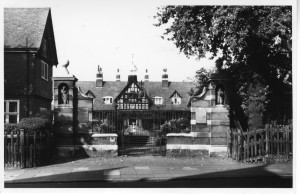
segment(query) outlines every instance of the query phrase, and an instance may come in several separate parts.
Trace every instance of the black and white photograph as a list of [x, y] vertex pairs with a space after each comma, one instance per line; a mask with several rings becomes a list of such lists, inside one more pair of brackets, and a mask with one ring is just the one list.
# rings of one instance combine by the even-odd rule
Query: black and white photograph
[[296, 135], [294, 129], [297, 115], [295, 94], [296, 70], [296, 38], [297, 0], [268, 2], [264, 1], [225, 2], [215, 1], [101, 0], [46, 0], [42, 1], [32, 0], [6, 0], [2, 3], [3, 45], [1, 88], [3, 103], [1, 122], [3, 129], [3, 179], [1, 192], [7, 193], [30, 193], [33, 188], [50, 193], [76, 193], [76, 188], [85, 188], [93, 193], [109, 193], [108, 188], [119, 193], [197, 194], [202, 193], [246, 193], [273, 193], [296, 194]]

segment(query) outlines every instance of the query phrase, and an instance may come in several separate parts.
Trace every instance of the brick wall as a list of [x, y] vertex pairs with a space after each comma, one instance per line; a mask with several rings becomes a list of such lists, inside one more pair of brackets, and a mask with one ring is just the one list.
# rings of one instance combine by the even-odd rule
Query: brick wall
[[45, 98], [52, 99], [52, 65], [50, 64], [48, 64], [48, 80], [43, 79], [41, 76], [42, 75], [41, 68], [41, 59], [37, 57], [36, 57], [34, 61], [34, 69], [35, 73], [34, 82], [35, 83], [34, 88], [35, 91], [34, 94]]
[[[52, 90], [52, 66], [49, 65], [48, 72], [48, 81], [44, 80], [41, 76], [41, 60], [35, 54], [31, 53], [28, 54], [21, 52], [5, 52], [4, 59], [4, 99], [7, 100], [9, 99], [14, 100], [20, 100], [20, 119], [27, 116], [28, 104], [29, 102], [29, 115], [33, 115], [40, 111], [41, 107], [43, 109], [51, 110]], [[29, 59], [27, 63], [27, 61], [27, 54]], [[28, 87], [28, 95], [27, 92], [27, 85]], [[27, 65], [29, 68], [28, 70]]]
[[26, 95], [26, 61], [27, 57], [25, 53], [5, 53], [4, 58], [4, 92], [5, 98], [8, 96], [19, 96]]

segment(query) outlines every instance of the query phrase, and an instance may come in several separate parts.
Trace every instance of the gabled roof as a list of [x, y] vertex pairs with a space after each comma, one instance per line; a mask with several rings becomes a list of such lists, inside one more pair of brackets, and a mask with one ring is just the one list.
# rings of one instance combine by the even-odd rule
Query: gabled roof
[[80, 87], [83, 92], [84, 93], [88, 93], [86, 92], [91, 91], [94, 95], [95, 97], [93, 103], [94, 110], [111, 110], [115, 109], [113, 105], [107, 105], [103, 104], [102, 98], [106, 96], [111, 96], [115, 99], [124, 88], [127, 84], [127, 82], [119, 81], [121, 82], [111, 81], [104, 81], [103, 86], [104, 87], [96, 87], [96, 81], [78, 81], [76, 84], [76, 86]]
[[[140, 91], [145, 91], [139, 84], [137, 81], [132, 80], [127, 83], [127, 84], [124, 88], [115, 99], [114, 101], [117, 102], [129, 87], [134, 83]], [[145, 93], [145, 97], [149, 100], [150, 104], [152, 104], [152, 101], [151, 97], [149, 97], [147, 93]]]
[[92, 91], [88, 90], [85, 94], [85, 95], [95, 98], [96, 97]]
[[182, 98], [180, 94], [175, 90], [171, 95], [170, 98], [171, 98], [176, 94], [178, 94], [179, 97]]
[[[169, 88], [162, 87], [162, 82], [154, 82], [150, 81], [148, 82], [144, 82], [143, 87], [149, 97], [152, 98], [156, 96], [163, 97], [163, 105], [160, 105], [159, 110], [188, 110], [189, 97], [188, 93], [192, 87], [194, 87], [193, 83], [189, 82], [169, 82]], [[115, 109], [113, 105], [104, 105], [101, 97], [107, 96], [111, 96], [115, 99], [122, 91], [127, 86], [127, 82], [121, 81], [104, 81], [103, 87], [96, 87], [96, 81], [79, 81], [75, 84], [85, 93], [89, 90], [95, 95], [94, 104], [94, 110], [111, 110]], [[174, 92], [175, 90], [179, 93], [182, 99], [180, 105], [172, 105], [170, 97]], [[157, 109], [154, 104], [150, 109]]]
[[[188, 106], [189, 96], [188, 91], [189, 93], [190, 89], [194, 87], [194, 84], [191, 82], [169, 82], [169, 87], [162, 87], [162, 83], [158, 81], [159, 82], [146, 82], [144, 83], [144, 87], [150, 97], [153, 97], [158, 96], [163, 97], [163, 105], [160, 105], [159, 109], [172, 110], [185, 110], [190, 109], [186, 106]], [[173, 105], [171, 102], [171, 98], [170, 98], [174, 92], [175, 90], [181, 97], [181, 104], [179, 105]]]
[[47, 20], [51, 8], [4, 8], [4, 48], [26, 48], [26, 37], [28, 41], [28, 47], [38, 49], [41, 43]]

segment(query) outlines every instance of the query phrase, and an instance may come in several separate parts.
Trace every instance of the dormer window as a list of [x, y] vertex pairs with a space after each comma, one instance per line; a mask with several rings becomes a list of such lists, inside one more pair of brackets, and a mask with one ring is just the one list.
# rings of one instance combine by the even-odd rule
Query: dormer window
[[163, 98], [161, 97], [156, 96], [155, 98], [154, 96], [154, 101], [155, 105], [162, 105], [163, 103]]
[[112, 104], [113, 102], [113, 97], [109, 96], [105, 96], [104, 98], [103, 96], [103, 103], [106, 104]]
[[171, 98], [171, 103], [174, 105], [180, 105], [181, 103], [181, 97], [176, 90], [172, 95]]

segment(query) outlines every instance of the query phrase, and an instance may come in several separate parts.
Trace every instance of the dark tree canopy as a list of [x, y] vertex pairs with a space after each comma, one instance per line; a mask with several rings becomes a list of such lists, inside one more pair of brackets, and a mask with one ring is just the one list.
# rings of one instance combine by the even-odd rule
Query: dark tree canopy
[[[268, 119], [276, 119], [284, 117], [291, 118], [292, 60], [292, 6], [167, 6], [160, 9], [155, 17], [157, 21], [156, 26], [167, 26], [163, 37], [175, 43], [176, 47], [188, 57], [195, 56], [199, 59], [206, 57], [207, 54], [212, 54], [212, 59], [219, 54], [224, 62], [223, 69], [232, 75], [235, 84], [234, 89], [240, 100], [240, 106], [246, 115], [249, 115], [249, 101], [251, 94], [249, 94], [250, 84], [252, 89], [258, 84], [262, 101], [265, 107], [260, 111], [268, 113]], [[198, 78], [203, 79], [203, 69], [199, 71]], [[291, 101], [289, 106], [287, 102], [281, 101], [283, 97], [287, 101]], [[279, 111], [275, 114], [274, 115], [274, 111]]]

